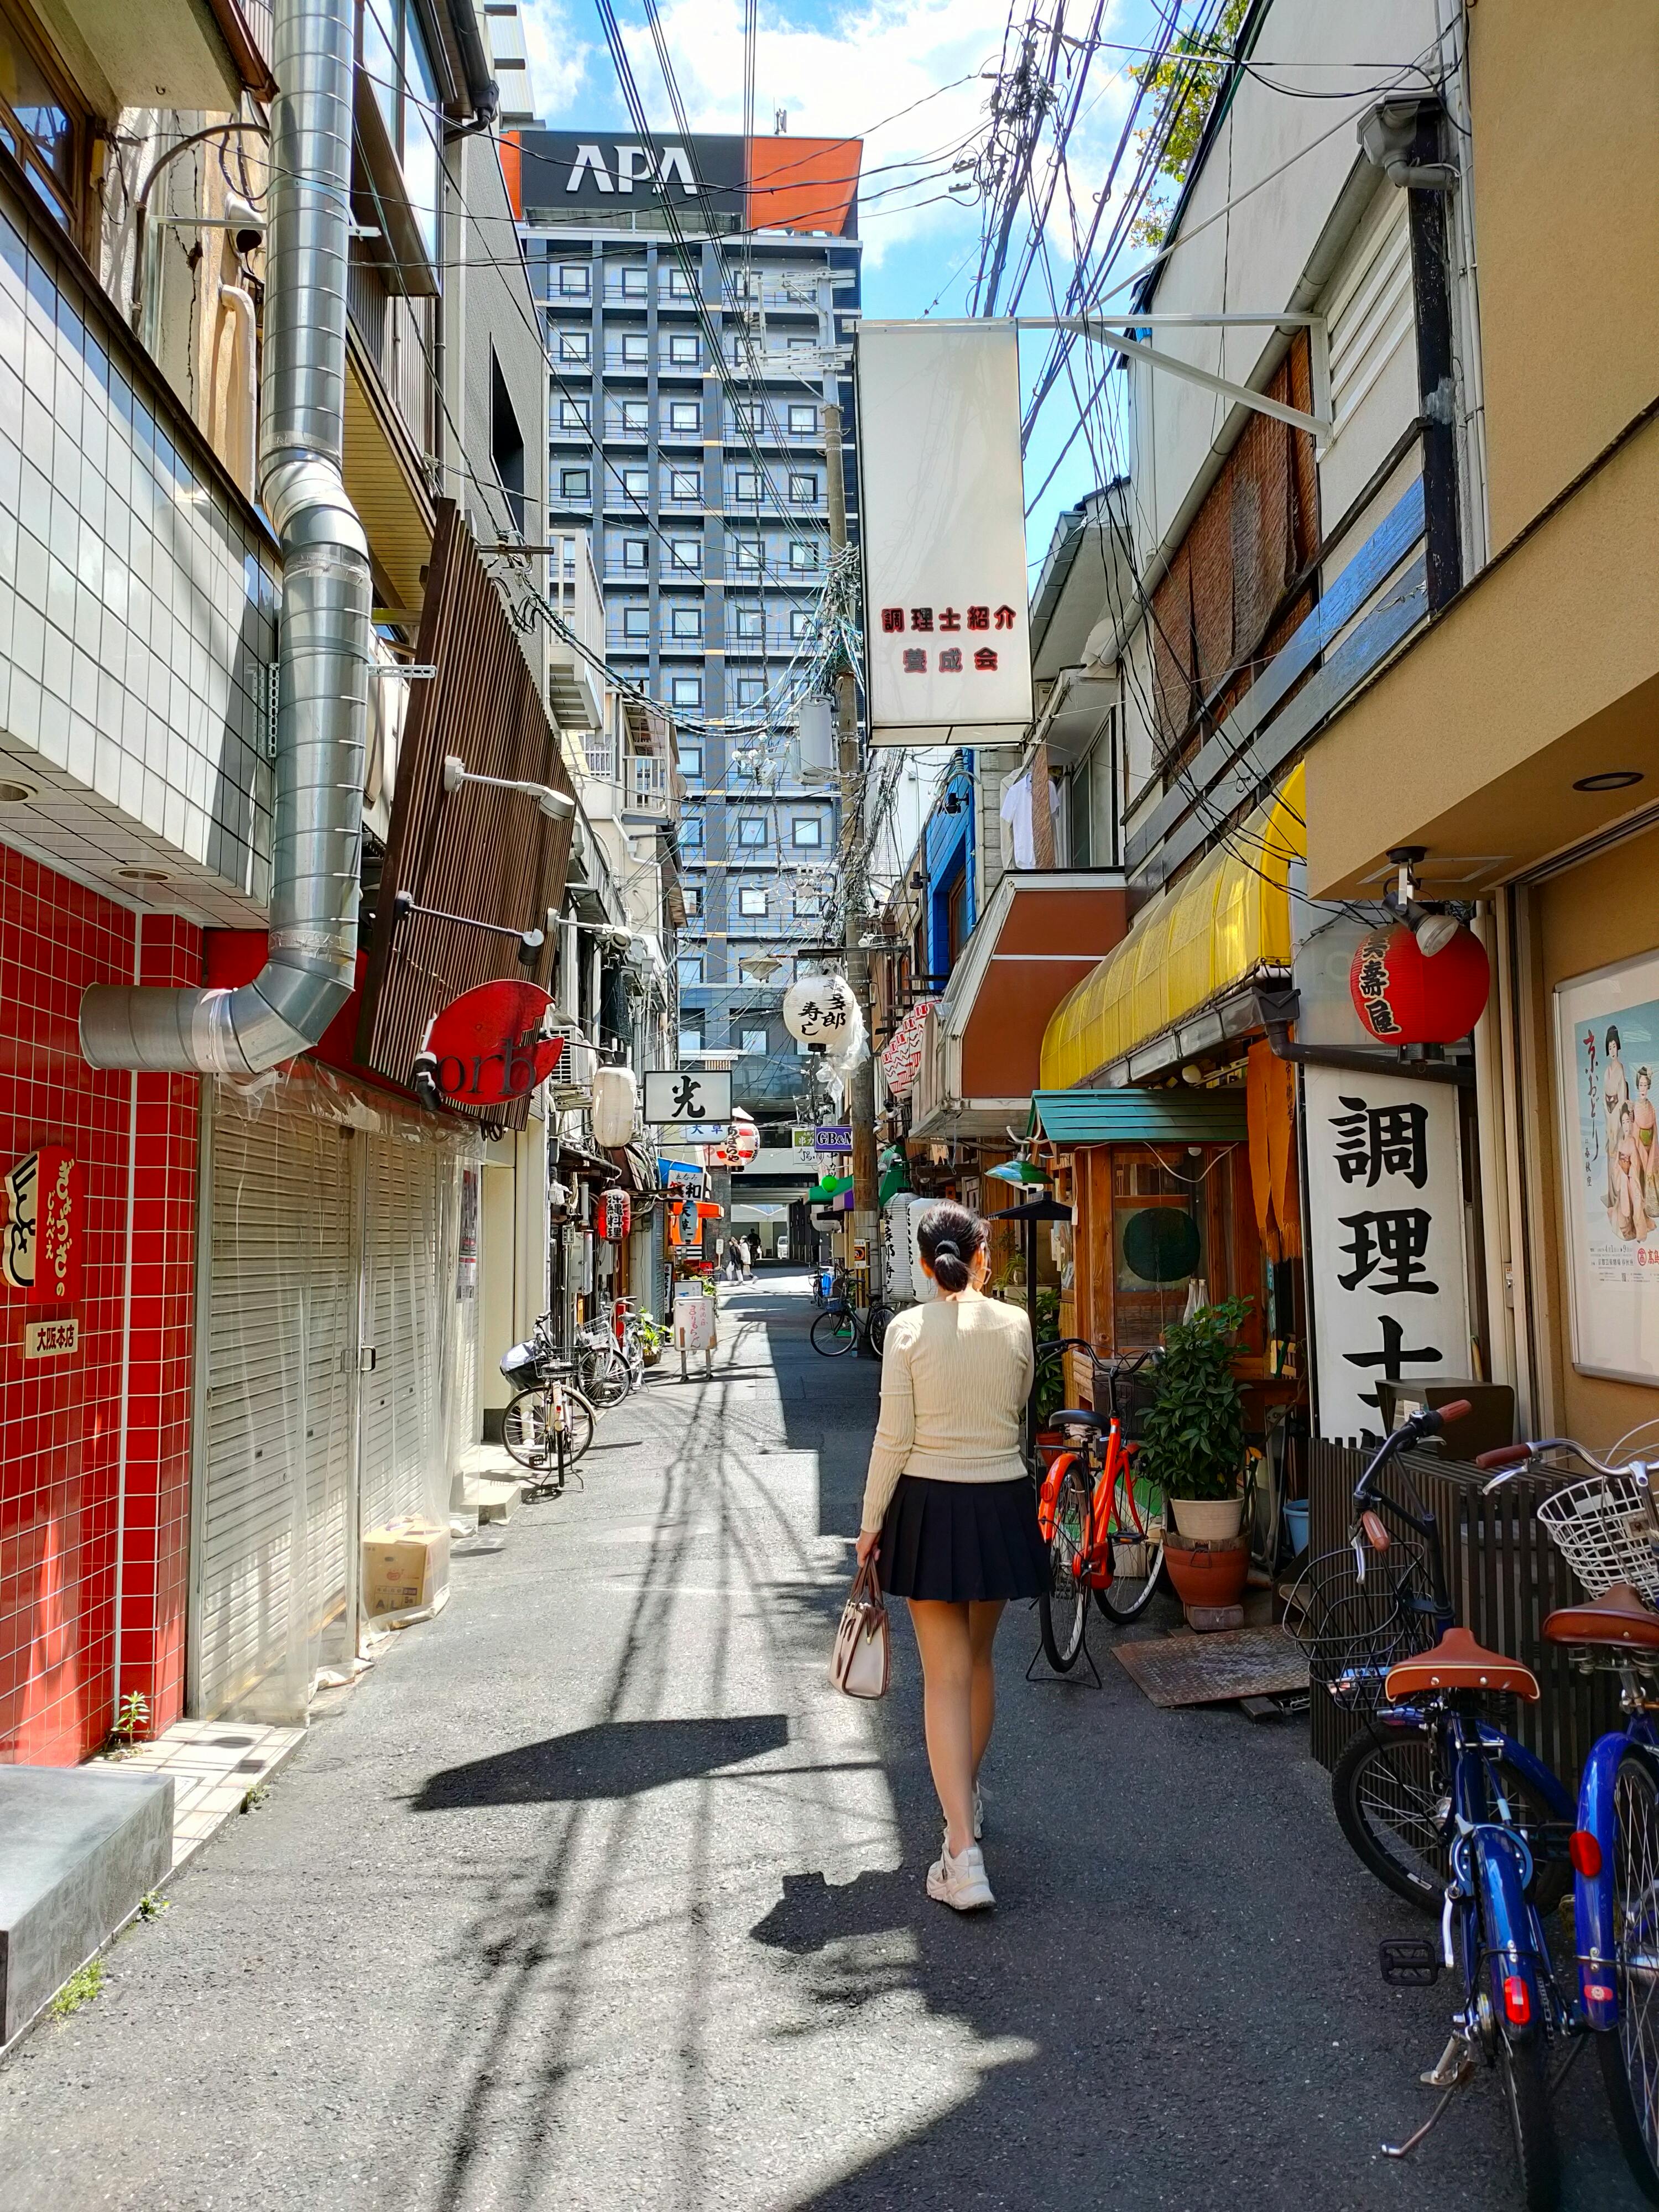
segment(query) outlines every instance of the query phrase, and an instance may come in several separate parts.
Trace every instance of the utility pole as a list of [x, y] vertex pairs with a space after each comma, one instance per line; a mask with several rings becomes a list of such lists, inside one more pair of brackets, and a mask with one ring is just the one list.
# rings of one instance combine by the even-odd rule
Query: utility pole
[[[863, 890], [854, 882], [854, 859], [860, 843], [861, 799], [854, 670], [847, 665], [837, 673], [836, 691], [838, 764], [842, 809], [841, 856], [845, 907], [845, 944], [848, 981], [862, 1011], [872, 1056], [873, 1016], [870, 996], [870, 959], [862, 945], [866, 918]], [[865, 1240], [873, 1270], [877, 1251], [873, 1057], [867, 1056], [850, 1078], [848, 1108], [853, 1139], [854, 1188], [853, 1238]], [[826, 402], [823, 411], [829, 520], [832, 562], [848, 547], [848, 532], [840, 406]]]

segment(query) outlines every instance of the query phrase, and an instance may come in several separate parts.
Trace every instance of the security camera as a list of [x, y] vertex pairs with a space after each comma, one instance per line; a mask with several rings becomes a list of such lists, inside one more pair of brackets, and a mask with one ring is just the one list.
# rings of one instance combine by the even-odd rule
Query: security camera
[[240, 258], [262, 248], [264, 245], [267, 226], [265, 216], [240, 195], [231, 192], [227, 195], [225, 211], [226, 228], [235, 252]]

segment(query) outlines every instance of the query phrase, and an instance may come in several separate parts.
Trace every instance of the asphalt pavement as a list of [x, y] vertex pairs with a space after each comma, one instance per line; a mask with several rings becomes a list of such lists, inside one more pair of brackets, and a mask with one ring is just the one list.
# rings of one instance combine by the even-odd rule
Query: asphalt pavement
[[[666, 1371], [603, 1423], [579, 1492], [521, 1510], [500, 1548], [465, 1547], [445, 1613], [413, 1630], [322, 1720], [260, 1807], [237, 1819], [174, 1885], [171, 1910], [115, 1945], [103, 1994], [0, 2067], [0, 2205], [15, 2212], [98, 2208], [574, 2212], [1091, 2207], [1499, 2209], [1516, 2203], [1514, 2168], [1496, 2084], [1482, 2081], [1407, 2166], [1379, 2156], [1431, 2107], [1416, 2078], [1445, 2039], [1447, 1991], [1384, 1990], [1375, 1970], [1377, 1938], [1425, 1925], [1378, 1887], [1342, 1844], [1302, 1722], [1253, 1725], [1234, 1707], [1158, 1712], [1110, 1656], [1113, 1631], [1091, 1627], [1102, 1686], [1024, 1679], [1037, 1639], [1034, 1613], [1011, 1612], [999, 1645], [1001, 1713], [984, 1781], [994, 1916], [963, 1921], [924, 1896], [939, 1822], [924, 1761], [915, 1647], [898, 1622], [894, 1692], [878, 1707], [840, 1698], [826, 1678], [878, 1395], [872, 1363], [814, 1356], [803, 1280], [779, 1273], [725, 1293], [716, 1380], [684, 1384]], [[1634, 2207], [1589, 2058], [1559, 2093], [1572, 2207]]]

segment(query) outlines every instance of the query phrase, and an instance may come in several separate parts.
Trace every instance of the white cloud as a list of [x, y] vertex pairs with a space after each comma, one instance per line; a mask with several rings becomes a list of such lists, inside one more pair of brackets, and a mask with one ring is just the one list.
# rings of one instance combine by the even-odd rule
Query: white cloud
[[[824, 24], [775, 13], [762, 18], [756, 58], [755, 129], [769, 133], [775, 109], [786, 110], [791, 136], [865, 135], [859, 224], [872, 264], [892, 246], [947, 228], [962, 236], [964, 223], [945, 198], [952, 161], [974, 152], [983, 134], [989, 85], [980, 72], [994, 70], [1007, 20], [1006, 0], [870, 0]], [[667, 0], [659, 11], [678, 86], [693, 129], [736, 132], [743, 129], [743, 0]], [[562, 0], [524, 0], [534, 82], [543, 115], [552, 124], [616, 111], [617, 93], [605, 48], [578, 40]], [[1087, 97], [1093, 108], [1073, 143], [1073, 190], [1104, 169], [1104, 146], [1115, 137], [1126, 101], [1123, 85], [1109, 80], [1121, 57], [1097, 57]], [[630, 11], [623, 32], [653, 125], [672, 123], [648, 30]], [[1057, 246], [1070, 236], [1062, 194], [1056, 197], [1049, 229]]]

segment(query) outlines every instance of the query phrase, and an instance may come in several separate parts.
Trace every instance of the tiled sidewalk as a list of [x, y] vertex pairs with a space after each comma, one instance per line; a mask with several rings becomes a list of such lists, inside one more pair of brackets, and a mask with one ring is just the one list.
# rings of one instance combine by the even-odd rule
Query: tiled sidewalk
[[276, 1727], [214, 1721], [179, 1721], [158, 1739], [139, 1747], [119, 1762], [130, 1771], [169, 1774], [175, 1783], [173, 1871], [176, 1873], [240, 1808], [249, 1790], [269, 1780], [295, 1752], [307, 1733], [303, 1727]]

